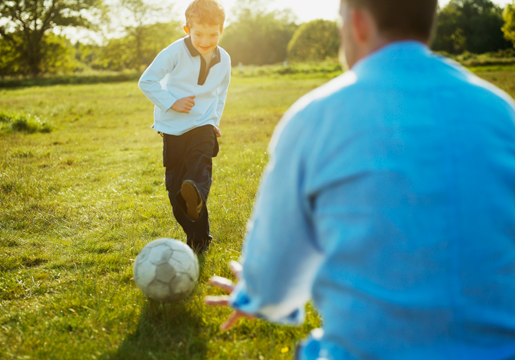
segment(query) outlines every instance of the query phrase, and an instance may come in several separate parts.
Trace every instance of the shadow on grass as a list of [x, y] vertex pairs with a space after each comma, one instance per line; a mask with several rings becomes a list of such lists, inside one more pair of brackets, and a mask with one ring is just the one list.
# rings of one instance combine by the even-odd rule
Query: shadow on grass
[[[201, 317], [202, 309], [195, 308], [191, 293], [187, 298], [176, 303], [162, 304], [148, 300], [142, 309], [137, 329], [126, 337], [116, 352], [105, 354], [100, 359], [140, 360], [183, 359], [206, 359], [207, 347], [209, 336]], [[204, 259], [199, 258], [201, 272], [202, 272]]]
[[201, 319], [187, 307], [184, 302], [172, 304], [161, 304], [148, 301], [142, 310], [137, 329], [126, 337], [116, 352], [105, 354], [100, 359], [136, 359], [140, 360], [149, 359], [205, 359], [207, 350], [207, 337], [202, 336]]

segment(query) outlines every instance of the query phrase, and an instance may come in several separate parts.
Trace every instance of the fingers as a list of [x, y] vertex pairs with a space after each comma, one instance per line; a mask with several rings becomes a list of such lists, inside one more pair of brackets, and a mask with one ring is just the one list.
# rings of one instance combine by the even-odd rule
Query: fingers
[[211, 284], [220, 288], [229, 293], [230, 293], [234, 290], [235, 286], [231, 280], [221, 277], [217, 276], [213, 276], [210, 280]]
[[[220, 331], [226, 331], [234, 327], [241, 318], [253, 318], [256, 316], [236, 310], [237, 311], [232, 312], [228, 319], [220, 326]], [[220, 288], [229, 293], [233, 292], [235, 287], [234, 283], [228, 279], [214, 275], [210, 280], [211, 284]], [[224, 296], [206, 296], [204, 301], [207, 305], [214, 306], [225, 306], [230, 307], [230, 297], [226, 295]], [[240, 279], [242, 271], [242, 265], [235, 261], [230, 261], [229, 266], [236, 278]]]
[[241, 312], [235, 311], [234, 311], [224, 323], [220, 326], [220, 330], [222, 331], [226, 331], [230, 329], [237, 323], [240, 318], [244, 316]]
[[181, 112], [188, 113], [190, 112], [192, 108], [195, 104], [192, 100], [191, 102], [187, 101], [189, 102], [184, 103]]
[[[232, 328], [237, 322], [241, 317], [245, 317], [244, 313], [237, 311], [233, 311], [229, 317], [220, 327], [220, 331], [226, 331]], [[206, 296], [204, 301], [207, 305], [214, 306], [230, 306], [229, 301], [229, 296]]]
[[188, 98], [183, 99], [185, 100], [183, 105], [183, 109], [185, 113], [189, 113], [191, 110], [194, 105], [195, 107], [195, 102], [188, 97]]
[[204, 300], [204, 301], [207, 305], [214, 306], [229, 306], [229, 296], [206, 296]]
[[236, 261], [232, 261], [229, 263], [229, 267], [237, 279], [240, 280], [242, 269], [242, 265]]
[[183, 99], [184, 101], [185, 106], [190, 107], [190, 111], [195, 104], [195, 101], [193, 99], [196, 97], [194, 96], [190, 96]]
[[177, 101], [179, 104], [178, 110], [176, 111], [188, 114], [195, 105], [195, 101], [193, 99], [196, 97], [193, 95], [181, 99]]
[[195, 101], [193, 100], [196, 96], [192, 95], [178, 100], [173, 104], [171, 108], [176, 111], [179, 112], [188, 114], [195, 105]]

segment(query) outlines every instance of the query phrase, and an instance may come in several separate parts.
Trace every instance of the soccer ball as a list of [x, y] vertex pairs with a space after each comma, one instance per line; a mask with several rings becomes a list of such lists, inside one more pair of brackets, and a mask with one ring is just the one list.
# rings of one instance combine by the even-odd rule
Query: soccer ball
[[148, 243], [141, 251], [138, 255], [134, 264], [134, 280], [136, 284], [148, 298], [160, 302], [171, 302], [180, 300], [189, 294], [194, 287], [199, 275], [199, 267], [197, 258], [190, 247], [186, 244], [177, 240], [166, 238], [162, 238]]

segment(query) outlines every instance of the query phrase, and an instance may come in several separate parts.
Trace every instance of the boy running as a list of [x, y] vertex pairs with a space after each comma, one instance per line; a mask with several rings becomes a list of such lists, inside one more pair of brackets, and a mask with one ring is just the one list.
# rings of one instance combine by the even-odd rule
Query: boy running
[[217, 45], [223, 32], [225, 13], [221, 4], [214, 0], [195, 0], [187, 7], [185, 31], [188, 36], [177, 41], [161, 51], [139, 80], [139, 87], [147, 97], [155, 104], [153, 129], [159, 132], [163, 137], [163, 164], [165, 168], [166, 187], [175, 217], [186, 233], [188, 245], [198, 253], [202, 253], [207, 250], [212, 239], [209, 230], [208, 212], [206, 205], [212, 179], [212, 157], [216, 156], [219, 150], [217, 139], [222, 134], [218, 128], [225, 103], [231, 72], [231, 66], [229, 54]]

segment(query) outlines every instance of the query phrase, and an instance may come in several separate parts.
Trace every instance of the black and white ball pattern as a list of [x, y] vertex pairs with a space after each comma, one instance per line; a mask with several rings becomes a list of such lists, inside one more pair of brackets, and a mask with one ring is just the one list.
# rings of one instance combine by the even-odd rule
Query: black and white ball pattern
[[148, 243], [141, 251], [138, 255], [134, 264], [134, 281], [147, 297], [158, 302], [171, 302], [180, 300], [190, 293], [199, 277], [199, 267], [197, 257], [188, 245], [180, 241], [174, 239], [162, 238]]

